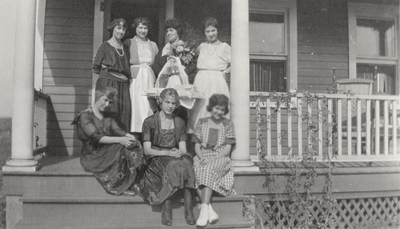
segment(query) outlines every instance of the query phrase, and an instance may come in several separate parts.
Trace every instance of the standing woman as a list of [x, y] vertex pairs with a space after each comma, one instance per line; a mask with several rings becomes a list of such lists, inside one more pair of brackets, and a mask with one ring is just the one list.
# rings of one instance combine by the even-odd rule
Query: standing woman
[[126, 40], [124, 43], [129, 47], [130, 53], [130, 69], [132, 77], [132, 81], [130, 87], [131, 102], [133, 109], [131, 115], [131, 132], [137, 133], [141, 133], [144, 119], [153, 114], [153, 110], [147, 97], [143, 95], [147, 89], [154, 87], [156, 77], [151, 67], [159, 50], [155, 42], [151, 41], [147, 38], [148, 31], [151, 25], [150, 21], [144, 17], [134, 19], [132, 26], [136, 33], [136, 36], [131, 39]]
[[172, 226], [172, 209], [171, 196], [179, 189], [184, 189], [184, 195], [185, 217], [187, 224], [191, 225], [195, 224], [195, 219], [193, 213], [193, 194], [195, 186], [195, 178], [193, 166], [193, 160], [186, 150], [186, 142], [187, 138], [185, 124], [183, 120], [172, 113], [179, 105], [179, 96], [176, 90], [171, 88], [167, 88], [162, 91], [157, 101], [161, 110], [146, 119], [143, 124], [143, 142], [144, 152], [147, 158], [147, 167], [145, 170], [139, 186], [144, 197], [151, 205], [156, 205], [163, 204], [162, 211], [161, 221], [163, 225]]
[[109, 87], [113, 87], [118, 91], [118, 95], [115, 101], [110, 107], [110, 112], [115, 112], [117, 115], [117, 120], [119, 124], [125, 131], [130, 132], [131, 116], [131, 103], [129, 91], [129, 78], [131, 77], [129, 65], [129, 48], [123, 44], [121, 40], [124, 36], [126, 32], [126, 20], [119, 18], [114, 20], [106, 27], [112, 33], [112, 37], [101, 45], [98, 49], [92, 66], [94, 73], [99, 74], [99, 77], [96, 83], [96, 88]]
[[80, 162], [85, 171], [93, 173], [94, 175], [106, 191], [111, 194], [118, 195], [124, 194], [129, 195], [135, 195], [134, 183], [139, 170], [143, 161], [143, 150], [139, 142], [132, 135], [121, 129], [113, 117], [115, 113], [109, 113], [108, 110], [116, 97], [117, 91], [111, 87], [97, 88], [95, 94], [95, 102], [93, 106], [81, 112], [72, 124], [77, 125], [77, 131], [78, 137], [82, 142], [82, 148]]
[[[225, 94], [229, 99], [230, 95], [225, 74], [230, 73], [231, 52], [231, 48], [229, 45], [218, 40], [218, 31], [220, 28], [216, 18], [208, 17], [203, 23], [204, 30], [207, 40], [208, 41], [202, 43], [198, 48], [200, 53], [197, 62], [197, 67], [198, 71], [193, 84], [199, 91], [203, 91], [205, 95], [205, 98], [209, 98], [215, 93]], [[208, 113], [206, 107], [206, 100], [197, 100], [191, 113], [190, 113], [188, 125], [188, 133], [193, 133], [196, 124], [200, 118], [208, 117]], [[225, 117], [230, 117], [227, 113]]]
[[233, 188], [234, 179], [233, 168], [233, 164], [230, 158], [232, 147], [235, 143], [235, 139], [234, 126], [232, 122], [224, 117], [229, 111], [229, 101], [228, 97], [222, 94], [213, 94], [209, 100], [207, 110], [211, 113], [210, 117], [199, 119], [192, 140], [195, 144], [195, 150], [194, 165], [196, 177], [197, 193], [202, 203], [199, 217], [196, 224], [203, 227], [208, 223], [215, 223], [219, 219], [218, 215], [211, 206], [212, 194], [214, 192], [222, 196], [228, 196], [236, 194]]

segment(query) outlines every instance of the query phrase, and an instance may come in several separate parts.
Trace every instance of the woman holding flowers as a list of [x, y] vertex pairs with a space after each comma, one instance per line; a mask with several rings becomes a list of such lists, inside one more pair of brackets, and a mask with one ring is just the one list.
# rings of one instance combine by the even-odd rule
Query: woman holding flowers
[[[197, 62], [197, 67], [198, 71], [193, 84], [199, 91], [203, 91], [205, 95], [205, 98], [210, 98], [214, 93], [225, 94], [229, 99], [230, 95], [229, 90], [226, 80], [226, 74], [230, 72], [231, 52], [231, 48], [228, 44], [218, 40], [218, 30], [220, 30], [220, 26], [215, 18], [209, 17], [203, 22], [203, 26], [207, 41], [202, 43], [198, 48], [200, 53]], [[193, 133], [195, 125], [199, 119], [207, 116], [208, 114], [206, 107], [206, 100], [197, 100], [189, 117], [188, 128], [188, 133]], [[229, 114], [225, 114], [225, 118], [229, 118]]]
[[189, 84], [188, 75], [195, 71], [196, 67], [193, 63], [195, 54], [194, 51], [189, 48], [187, 43], [179, 39], [183, 36], [184, 26], [180, 20], [175, 18], [170, 18], [165, 23], [165, 29], [166, 35], [168, 42], [164, 47], [161, 53], [157, 54], [153, 68], [154, 72], [159, 76], [156, 83], [156, 87], [163, 87], [172, 86], [178, 84]]
[[153, 111], [150, 103], [146, 96], [143, 95], [147, 89], [154, 87], [156, 77], [151, 67], [159, 50], [155, 42], [151, 41], [147, 38], [148, 31], [151, 24], [147, 18], [141, 17], [134, 20], [132, 27], [136, 31], [136, 36], [131, 39], [126, 40], [124, 43], [129, 47], [130, 53], [130, 60], [129, 60], [132, 79], [130, 86], [130, 92], [132, 108], [131, 117], [131, 132], [137, 133], [141, 133], [144, 119], [153, 114]]

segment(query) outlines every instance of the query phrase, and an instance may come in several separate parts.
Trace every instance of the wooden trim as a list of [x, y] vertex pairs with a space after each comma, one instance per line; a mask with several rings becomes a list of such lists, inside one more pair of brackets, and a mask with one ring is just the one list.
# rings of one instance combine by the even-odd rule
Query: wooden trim
[[36, 19], [35, 42], [35, 62], [34, 67], [35, 65], [34, 76], [34, 88], [39, 91], [41, 91], [43, 87], [43, 68], [44, 46], [44, 34], [45, 20], [46, 4], [46, 0], [38, 0], [36, 3]]
[[[95, 0], [94, 11], [94, 20], [93, 41], [93, 59], [94, 59], [97, 52], [98, 47], [102, 44], [103, 40], [103, 31], [104, 17], [104, 13], [101, 9], [101, 5], [105, 3], [104, 2], [103, 0]], [[98, 75], [93, 73], [92, 76], [92, 82], [91, 97], [92, 95], [91, 103], [94, 104], [95, 96], [95, 88], [96, 82], [98, 78]]]
[[268, 13], [269, 12], [279, 12], [284, 13], [285, 21], [285, 29], [286, 33], [285, 42], [285, 55], [278, 55], [262, 54], [252, 53], [250, 56], [251, 60], [255, 58], [260, 59], [287, 60], [286, 71], [286, 76], [288, 80], [286, 87], [288, 91], [293, 92], [297, 90], [298, 84], [298, 61], [297, 20], [297, 0], [271, 0], [263, 1], [259, 0], [249, 1], [250, 7], [249, 11], [252, 12]]

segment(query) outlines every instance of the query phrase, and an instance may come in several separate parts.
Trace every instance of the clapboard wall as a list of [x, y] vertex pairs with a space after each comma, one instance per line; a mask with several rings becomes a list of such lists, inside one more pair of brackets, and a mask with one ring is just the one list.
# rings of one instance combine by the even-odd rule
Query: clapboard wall
[[75, 128], [69, 124], [80, 111], [87, 108], [91, 100], [90, 96], [91, 92], [92, 76], [91, 68], [93, 56], [94, 3], [94, 0], [77, 0], [73, 1], [57, 0], [46, 0], [44, 40], [43, 79], [43, 92], [51, 97], [51, 104], [48, 114], [48, 143], [51, 154], [64, 155], [78, 154], [81, 144], [77, 138]]

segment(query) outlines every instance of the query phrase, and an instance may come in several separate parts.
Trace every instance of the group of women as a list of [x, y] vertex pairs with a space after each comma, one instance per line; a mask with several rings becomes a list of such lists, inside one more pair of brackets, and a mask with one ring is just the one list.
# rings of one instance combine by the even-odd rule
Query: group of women
[[[147, 89], [153, 87], [158, 73], [167, 61], [170, 50], [174, 43], [179, 41], [183, 31], [183, 24], [177, 19], [170, 19], [166, 21], [165, 31], [168, 42], [160, 54], [155, 43], [146, 38], [151, 23], [145, 18], [136, 18], [132, 26], [136, 32], [136, 36], [122, 43], [126, 30], [126, 21], [122, 19], [114, 19], [108, 27], [113, 36], [99, 47], [93, 66], [94, 72], [100, 74], [96, 84], [95, 102], [92, 107], [81, 112], [72, 123], [77, 125], [78, 136], [82, 143], [81, 163], [85, 171], [93, 173], [103, 187], [108, 193], [118, 195], [140, 195], [152, 205], [162, 205], [161, 224], [172, 226], [172, 208], [171, 199], [183, 192], [186, 222], [190, 225], [204, 226], [208, 223], [215, 223], [219, 218], [211, 205], [212, 195], [229, 196], [235, 194], [233, 187], [233, 167], [230, 157], [231, 148], [235, 143], [234, 125], [227, 117], [229, 110], [229, 92], [225, 77], [230, 65], [230, 46], [217, 40], [219, 25], [215, 18], [207, 18], [204, 22], [204, 30], [207, 40], [199, 46], [198, 71], [193, 84], [200, 90], [204, 91], [207, 99], [197, 101], [193, 110], [188, 112], [188, 120], [175, 112], [180, 109], [179, 95], [173, 87], [164, 89], [153, 104], [143, 93]], [[196, 222], [192, 209], [195, 191], [201, 200], [201, 210]], [[187, 144], [193, 145], [194, 156], [187, 149]], [[188, 75], [194, 68], [186, 68]], [[188, 140], [188, 133], [193, 136]]]

